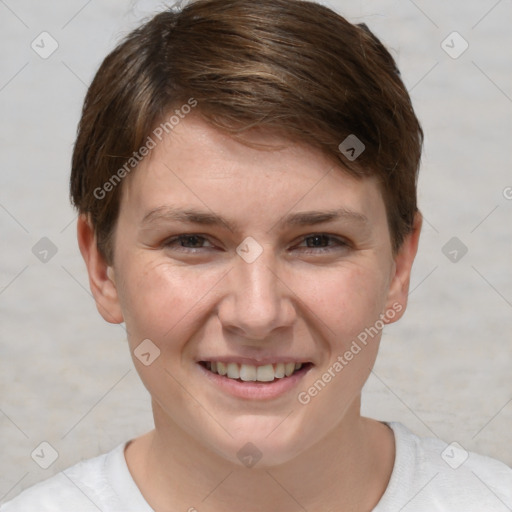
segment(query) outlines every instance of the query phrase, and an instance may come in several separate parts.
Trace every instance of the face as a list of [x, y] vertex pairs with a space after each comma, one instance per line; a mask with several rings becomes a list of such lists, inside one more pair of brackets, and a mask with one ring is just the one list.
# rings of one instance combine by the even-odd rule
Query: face
[[117, 308], [126, 324], [132, 354], [146, 353], [142, 361], [134, 354], [133, 361], [154, 402], [156, 429], [185, 432], [200, 446], [241, 465], [237, 452], [249, 441], [263, 454], [262, 463], [270, 465], [288, 461], [322, 440], [330, 432], [357, 415], [360, 392], [374, 363], [383, 324], [398, 319], [405, 308], [406, 290], [414, 249], [393, 258], [384, 202], [378, 186], [372, 179], [355, 180], [316, 150], [272, 135], [253, 132], [250, 141], [283, 146], [269, 151], [248, 147], [215, 130], [197, 117], [188, 116], [125, 181], [115, 239], [111, 294], [96, 290], [96, 299], [103, 294], [104, 306], [99, 311]]

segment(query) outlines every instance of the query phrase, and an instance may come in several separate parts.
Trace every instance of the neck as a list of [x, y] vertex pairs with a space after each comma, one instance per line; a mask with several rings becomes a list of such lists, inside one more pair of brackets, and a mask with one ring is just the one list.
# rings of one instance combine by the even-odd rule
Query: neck
[[326, 510], [355, 511], [372, 510], [384, 492], [392, 471], [395, 450], [393, 433], [385, 424], [359, 416], [359, 399], [350, 409], [337, 427], [321, 440], [292, 460], [276, 466], [258, 468], [258, 464], [251, 468], [236, 465], [205, 447], [175, 424], [153, 403], [156, 429], [133, 441], [126, 450], [126, 458], [131, 474], [146, 500], [155, 511], [180, 510], [203, 512], [240, 509], [248, 512], [277, 509], [283, 512], [294, 511], [302, 508], [311, 512]]

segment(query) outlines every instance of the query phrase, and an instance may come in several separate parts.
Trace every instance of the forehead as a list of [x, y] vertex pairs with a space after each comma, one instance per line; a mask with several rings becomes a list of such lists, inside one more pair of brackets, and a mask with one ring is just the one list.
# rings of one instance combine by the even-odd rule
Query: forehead
[[367, 215], [363, 212], [381, 214], [384, 207], [380, 190], [373, 178], [357, 179], [349, 174], [339, 165], [320, 151], [304, 143], [293, 142], [273, 132], [253, 128], [242, 136], [248, 144], [236, 140], [229, 135], [214, 128], [196, 114], [187, 117], [159, 141], [148, 157], [142, 161], [124, 185], [122, 205], [130, 205], [129, 211], [137, 214], [139, 222], [152, 211], [163, 208], [167, 205], [177, 206], [194, 205], [211, 212], [251, 212], [254, 217], [264, 217], [264, 213], [281, 216], [285, 211], [297, 210], [343, 209]]

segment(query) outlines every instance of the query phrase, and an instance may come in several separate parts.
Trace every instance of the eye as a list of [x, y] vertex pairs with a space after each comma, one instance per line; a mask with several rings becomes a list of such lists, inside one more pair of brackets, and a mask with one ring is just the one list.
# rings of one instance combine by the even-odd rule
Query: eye
[[[348, 242], [338, 237], [322, 233], [305, 236], [299, 245], [295, 246], [304, 253], [318, 254], [319, 253], [325, 253], [346, 248], [350, 246]], [[201, 252], [202, 249], [210, 249], [216, 247], [205, 237], [198, 234], [182, 234], [166, 240], [162, 243], [162, 247], [178, 251], [192, 253]]]
[[[336, 237], [326, 234], [321, 233], [317, 234], [313, 234], [303, 238], [303, 242], [306, 242], [306, 247], [313, 250], [306, 250], [301, 252], [310, 253], [319, 253], [332, 252], [333, 250], [337, 250], [349, 247], [349, 243], [341, 238]], [[296, 247], [302, 247], [300, 245]]]
[[211, 247], [214, 247], [205, 237], [197, 234], [184, 234], [171, 238], [163, 242], [162, 246], [164, 247], [186, 252], [196, 252], [197, 248], [198, 249], [208, 248], [203, 246], [204, 242], [209, 243]]

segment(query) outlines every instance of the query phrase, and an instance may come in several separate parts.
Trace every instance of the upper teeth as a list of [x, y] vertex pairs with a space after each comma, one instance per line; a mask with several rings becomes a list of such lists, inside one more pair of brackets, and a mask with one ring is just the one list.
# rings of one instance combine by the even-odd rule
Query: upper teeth
[[240, 379], [244, 381], [254, 381], [269, 382], [274, 380], [274, 378], [281, 378], [290, 376], [296, 370], [302, 368], [302, 363], [283, 363], [269, 364], [261, 366], [257, 366], [244, 364], [216, 362], [206, 362], [206, 367], [214, 373], [233, 379]]

